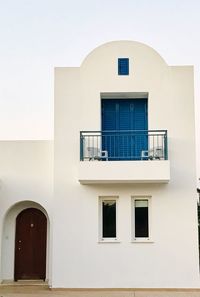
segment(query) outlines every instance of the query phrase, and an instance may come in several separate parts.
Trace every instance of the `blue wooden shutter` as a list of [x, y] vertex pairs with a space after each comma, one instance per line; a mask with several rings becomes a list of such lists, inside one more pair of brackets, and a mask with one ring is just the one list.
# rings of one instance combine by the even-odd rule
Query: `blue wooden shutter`
[[147, 150], [148, 148], [148, 137], [147, 132], [145, 135], [145, 132], [136, 132], [143, 130], [143, 131], [148, 129], [147, 116], [147, 100], [145, 99], [138, 99], [135, 101], [134, 108], [134, 128], [136, 136], [135, 137], [135, 143], [134, 147], [136, 159], [140, 159], [142, 149], [143, 150]]
[[129, 75], [129, 58], [119, 58], [118, 61], [118, 75]]
[[[104, 131], [102, 135], [102, 148], [108, 151], [109, 160], [134, 160], [140, 159], [141, 154], [141, 150], [146, 150], [148, 146], [148, 137], [142, 132], [137, 132], [137, 130], [147, 130], [147, 99], [102, 99], [102, 130]], [[105, 132], [110, 131], [112, 132]]]

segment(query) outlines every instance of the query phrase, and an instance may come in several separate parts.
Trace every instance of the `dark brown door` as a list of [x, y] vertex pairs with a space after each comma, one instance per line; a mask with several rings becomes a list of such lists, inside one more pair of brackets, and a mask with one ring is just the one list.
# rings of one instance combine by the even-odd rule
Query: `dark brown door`
[[46, 217], [40, 210], [33, 208], [29, 208], [24, 210], [17, 216], [16, 223], [16, 228], [15, 251], [15, 271], [14, 275], [15, 281], [19, 280], [36, 279], [41, 279], [45, 280], [46, 276], [46, 248], [47, 226], [47, 221]]

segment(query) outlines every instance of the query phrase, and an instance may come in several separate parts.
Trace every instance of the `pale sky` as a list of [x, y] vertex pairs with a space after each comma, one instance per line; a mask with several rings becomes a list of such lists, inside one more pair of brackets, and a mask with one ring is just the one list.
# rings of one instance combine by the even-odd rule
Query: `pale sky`
[[[0, 139], [53, 139], [53, 72], [55, 66], [79, 66], [86, 55], [97, 46], [113, 40], [136, 40], [153, 47], [165, 60], [170, 65], [195, 65], [195, 91], [196, 113], [199, 113], [200, 105], [200, 89], [199, 85], [200, 73], [200, 1], [196, 0], [186, 1], [180, 0], [73, 0], [0, 0]], [[197, 136], [200, 135], [199, 123], [197, 123]], [[200, 166], [200, 158], [197, 153], [199, 168]]]

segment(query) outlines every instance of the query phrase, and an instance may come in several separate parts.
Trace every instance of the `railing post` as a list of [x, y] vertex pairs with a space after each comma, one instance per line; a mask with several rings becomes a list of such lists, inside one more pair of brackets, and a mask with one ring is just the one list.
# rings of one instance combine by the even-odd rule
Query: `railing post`
[[83, 137], [82, 132], [80, 132], [80, 160], [83, 161], [84, 159], [84, 154], [83, 156], [84, 149], [83, 144], [84, 146], [84, 135]]
[[165, 132], [164, 139], [164, 143], [165, 149], [164, 147], [165, 155], [165, 160], [168, 160], [168, 144], [167, 133], [167, 129]]

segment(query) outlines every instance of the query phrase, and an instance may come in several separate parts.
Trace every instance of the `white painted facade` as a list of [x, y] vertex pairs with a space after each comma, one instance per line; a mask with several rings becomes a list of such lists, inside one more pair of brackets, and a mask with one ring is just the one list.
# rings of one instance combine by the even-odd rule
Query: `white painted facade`
[[[44, 211], [48, 218], [47, 277], [50, 286], [60, 288], [199, 288], [199, 271], [197, 227], [197, 203], [195, 167], [194, 112], [193, 101], [194, 97], [193, 70], [192, 66], [168, 66], [162, 58], [152, 48], [137, 42], [125, 41], [107, 43], [89, 54], [80, 67], [55, 68], [55, 128], [54, 151], [52, 142], [0, 142], [0, 194], [2, 205], [0, 212], [1, 227], [1, 280], [13, 279], [14, 255], [15, 220], [18, 213], [29, 205], [34, 205]], [[80, 131], [101, 131], [101, 98], [109, 98], [131, 99], [148, 96], [148, 130], [168, 130], [168, 160], [106, 161], [80, 161]], [[117, 203], [117, 235], [115, 239], [101, 240], [101, 199], [115, 199]], [[148, 199], [149, 211], [149, 238], [134, 239], [133, 207], [134, 199]], [[120, 57], [129, 58], [129, 76], [118, 76], [117, 62]]]
[[47, 279], [50, 279], [51, 262], [52, 232], [50, 227], [52, 220], [53, 177], [53, 141], [0, 141], [0, 188], [1, 206], [0, 210], [1, 230], [0, 228], [1, 236], [1, 280], [13, 280], [14, 276], [14, 261], [15, 239], [15, 228], [16, 218], [19, 213], [26, 208], [33, 207], [42, 210], [47, 217], [47, 266], [46, 271]]

